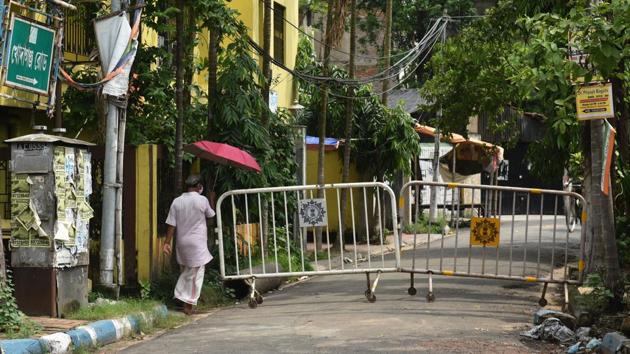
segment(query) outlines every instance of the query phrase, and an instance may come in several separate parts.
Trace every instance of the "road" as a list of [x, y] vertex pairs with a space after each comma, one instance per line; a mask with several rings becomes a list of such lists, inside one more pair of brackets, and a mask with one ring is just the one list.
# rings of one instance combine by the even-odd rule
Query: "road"
[[[535, 352], [550, 352], [555, 348], [521, 340], [517, 333], [529, 327], [541, 289], [540, 284], [506, 280], [450, 277], [434, 277], [435, 303], [426, 303], [427, 275], [416, 275], [417, 296], [408, 296], [409, 274], [384, 274], [376, 291], [377, 301], [370, 304], [363, 295], [366, 285], [364, 275], [319, 276], [266, 296], [264, 303], [256, 309], [249, 309], [246, 304], [223, 309], [200, 321], [167, 333], [162, 336], [126, 349], [123, 353], [271, 353], [404, 352], [427, 353], [444, 352], [459, 353], [482, 352], [524, 353]], [[510, 242], [513, 261], [513, 274], [522, 274], [524, 249], [527, 249], [526, 275], [545, 274], [551, 264], [553, 233], [553, 218], [545, 217], [542, 224], [530, 222], [527, 245], [525, 239], [524, 218], [515, 220], [515, 233], [511, 235], [511, 221], [504, 221], [501, 227], [502, 243], [497, 264], [496, 251], [488, 252], [484, 262], [481, 248], [472, 248], [471, 271], [505, 274], [509, 271]], [[440, 255], [445, 255], [442, 264], [444, 269], [453, 268], [455, 243], [458, 242], [458, 271], [467, 271], [468, 244], [461, 233], [458, 238], [450, 237], [444, 239], [444, 248], [436, 247], [442, 242], [432, 242], [429, 263], [431, 269], [438, 269]], [[571, 235], [569, 251], [571, 259], [579, 249], [579, 229]], [[553, 263], [557, 264], [564, 259], [564, 244], [556, 244]], [[416, 266], [423, 268], [426, 261], [421, 249], [416, 250]], [[412, 264], [413, 251], [405, 251], [403, 255], [403, 266]], [[558, 221], [556, 240], [566, 236], [565, 227]], [[547, 267], [537, 268], [539, 236], [541, 241], [540, 259]]]

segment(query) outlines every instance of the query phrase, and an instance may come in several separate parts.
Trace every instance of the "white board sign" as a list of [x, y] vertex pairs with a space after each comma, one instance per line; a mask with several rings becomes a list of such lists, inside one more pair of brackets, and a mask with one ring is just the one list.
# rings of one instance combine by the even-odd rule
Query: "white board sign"
[[327, 226], [327, 210], [326, 206], [325, 199], [306, 199], [300, 200], [299, 207], [299, 215], [300, 227], [323, 227]]

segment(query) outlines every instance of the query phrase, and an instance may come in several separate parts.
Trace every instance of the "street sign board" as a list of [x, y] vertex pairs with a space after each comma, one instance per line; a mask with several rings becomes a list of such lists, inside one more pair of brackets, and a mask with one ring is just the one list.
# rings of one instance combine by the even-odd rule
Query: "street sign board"
[[55, 40], [55, 30], [48, 28], [33, 21], [14, 16], [11, 21], [11, 32], [9, 38], [8, 57], [7, 55], [6, 66], [5, 85], [34, 92], [45, 95], [48, 94], [53, 57], [53, 53]]
[[578, 120], [584, 120], [599, 119], [614, 118], [613, 98], [612, 89], [612, 84], [606, 83], [607, 84], [585, 85], [579, 85], [577, 90], [576, 101], [577, 114]]

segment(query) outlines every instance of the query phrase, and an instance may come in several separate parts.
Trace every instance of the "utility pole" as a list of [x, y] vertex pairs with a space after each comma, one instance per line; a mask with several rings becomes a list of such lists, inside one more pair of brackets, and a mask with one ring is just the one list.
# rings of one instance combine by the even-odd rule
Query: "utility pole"
[[[438, 175], [439, 171], [440, 139], [440, 132], [439, 128], [436, 128], [434, 134], [434, 153], [432, 166], [433, 170], [433, 174], [432, 179], [434, 183], [439, 181]], [[430, 189], [431, 192], [430, 197], [430, 203], [429, 218], [430, 222], [435, 222], [437, 217], [437, 189], [434, 185]], [[444, 26], [442, 33], [442, 45], [443, 47], [446, 40], [446, 32], [447, 26]], [[437, 117], [440, 122], [443, 117], [443, 110], [441, 104]], [[447, 12], [445, 8], [443, 18], [447, 21]]]
[[[118, 108], [107, 98], [107, 110], [106, 131], [105, 154], [103, 184], [103, 191], [100, 251], [100, 285], [111, 288], [113, 285], [114, 263], [114, 247], [115, 241], [114, 237], [115, 221], [116, 181], [118, 141]], [[111, 0], [111, 8], [112, 12], [120, 11], [122, 5], [121, 0]], [[102, 70], [106, 71], [107, 67]]]
[[[386, 13], [385, 17], [386, 25], [386, 29], [384, 41], [384, 55], [385, 59], [384, 70], [387, 78], [389, 75], [389, 71], [391, 64], [391, 57], [390, 59], [391, 51], [392, 22], [392, 14], [393, 0], [387, 0], [386, 7]], [[382, 88], [382, 102], [384, 106], [388, 106], [388, 104], [389, 77], [383, 81]]]
[[[342, 183], [347, 183], [349, 180], [350, 158], [351, 152], [351, 141], [354, 110], [354, 88], [348, 85], [347, 92], [348, 98], [346, 102], [345, 135], [344, 154], [342, 174]], [[351, 0], [351, 6], [350, 11], [351, 15], [350, 22], [350, 52], [348, 72], [350, 81], [355, 78], [356, 37], [356, 0]], [[342, 225], [345, 225], [345, 217], [347, 210], [347, 198], [348, 190], [344, 188], [342, 191], [341, 202], [341, 215]], [[339, 237], [343, 237], [343, 227], [339, 232]]]

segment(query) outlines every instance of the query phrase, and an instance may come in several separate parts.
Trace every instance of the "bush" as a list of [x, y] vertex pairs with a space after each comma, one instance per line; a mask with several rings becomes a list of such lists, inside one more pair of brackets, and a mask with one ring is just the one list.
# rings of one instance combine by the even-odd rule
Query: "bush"
[[406, 234], [415, 234], [426, 233], [441, 234], [443, 229], [447, 224], [445, 218], [439, 217], [433, 222], [429, 226], [429, 220], [425, 216], [421, 216], [414, 224], [408, 224], [404, 226], [402, 232]]
[[12, 280], [8, 271], [7, 273], [7, 280], [5, 283], [0, 282], [0, 330], [7, 332], [20, 328], [25, 316], [18, 308], [13, 292]]

